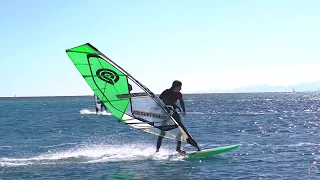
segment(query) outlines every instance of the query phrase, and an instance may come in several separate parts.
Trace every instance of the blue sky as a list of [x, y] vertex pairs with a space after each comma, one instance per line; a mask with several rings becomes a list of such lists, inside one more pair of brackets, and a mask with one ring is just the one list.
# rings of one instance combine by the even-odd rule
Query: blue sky
[[229, 89], [259, 84], [293, 86], [300, 83], [320, 81], [320, 20], [320, 1], [314, 0], [297, 1], [291, 0], [261, 0], [193, 1], [189, 0], [140, 1], [136, 0], [112, 1], [103, 0], [99, 1], [70, 0], [40, 1], [16, 1], [2, 0], [0, 6], [0, 30], [1, 40], [0, 49], [1, 53], [0, 70], [1, 81], [0, 96], [32, 96], [55, 95], [83, 95], [92, 94], [91, 90], [72, 63], [65, 52], [66, 49], [89, 42], [121, 66], [150, 89], [157, 93], [170, 86], [173, 80], [178, 79], [183, 82], [183, 92], [187, 93], [212, 89]]

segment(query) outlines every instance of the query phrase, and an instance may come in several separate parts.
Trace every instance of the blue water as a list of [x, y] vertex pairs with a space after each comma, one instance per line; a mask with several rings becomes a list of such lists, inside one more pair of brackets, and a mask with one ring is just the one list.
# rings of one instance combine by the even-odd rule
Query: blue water
[[[93, 97], [61, 97], [39, 98], [0, 98], [0, 179], [229, 179], [320, 179], [319, 165], [320, 161], [320, 143], [319, 139], [320, 109], [320, 93], [252, 93], [248, 94], [215, 94], [189, 95], [185, 96], [188, 115], [182, 119], [187, 128], [202, 149], [241, 143], [241, 147], [235, 150], [209, 158], [190, 160], [169, 156], [175, 152], [175, 141], [164, 139], [160, 154], [154, 154], [157, 137], [120, 123], [111, 115], [95, 115], [94, 110]], [[183, 144], [185, 150], [195, 150], [191, 145]]]

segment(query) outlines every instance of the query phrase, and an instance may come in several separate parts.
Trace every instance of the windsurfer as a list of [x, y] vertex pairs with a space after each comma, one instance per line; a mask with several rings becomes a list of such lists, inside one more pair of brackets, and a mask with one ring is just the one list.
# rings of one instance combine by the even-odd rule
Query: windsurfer
[[100, 112], [99, 111], [99, 108], [102, 114], [103, 110], [107, 111], [105, 110], [107, 110], [105, 106], [102, 101], [98, 98], [98, 95], [97, 97], [94, 93], [94, 95], [96, 99], [96, 113]]
[[[173, 106], [173, 112], [172, 116], [179, 125], [183, 126], [179, 115], [176, 110], [177, 108], [181, 109], [176, 105], [177, 100], [179, 100], [182, 110], [183, 111], [182, 114], [184, 116], [186, 115], [185, 106], [184, 102], [183, 97], [180, 91], [182, 86], [182, 84], [180, 81], [176, 80], [172, 83], [172, 85], [170, 89], [168, 89], [164, 90], [160, 95], [159, 97], [166, 105]], [[162, 143], [163, 136], [165, 135], [165, 131], [161, 131], [161, 136], [158, 137], [157, 144], [157, 148], [156, 152], [158, 152]], [[177, 141], [177, 145], [176, 150], [177, 151], [182, 154], [184, 154], [186, 153], [181, 146], [181, 141]], [[200, 151], [200, 149], [198, 146], [198, 150]]]

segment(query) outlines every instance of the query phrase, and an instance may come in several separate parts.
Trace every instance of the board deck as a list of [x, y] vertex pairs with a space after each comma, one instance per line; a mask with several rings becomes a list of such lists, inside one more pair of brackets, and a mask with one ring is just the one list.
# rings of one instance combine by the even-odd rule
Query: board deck
[[188, 159], [193, 158], [197, 158], [206, 157], [222, 153], [230, 151], [239, 147], [242, 144], [237, 144], [233, 145], [220, 147], [198, 151], [187, 152], [187, 154], [185, 155], [187, 158]]

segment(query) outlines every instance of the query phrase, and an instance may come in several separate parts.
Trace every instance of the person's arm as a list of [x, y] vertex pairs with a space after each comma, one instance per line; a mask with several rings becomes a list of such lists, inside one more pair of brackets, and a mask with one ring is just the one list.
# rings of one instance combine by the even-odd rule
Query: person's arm
[[162, 101], [163, 99], [163, 98], [166, 92], [166, 90], [162, 92], [159, 97]]
[[180, 104], [180, 105], [182, 109], [183, 113], [183, 115], [186, 115], [185, 106], [184, 101], [182, 95], [181, 96], [179, 100]]

